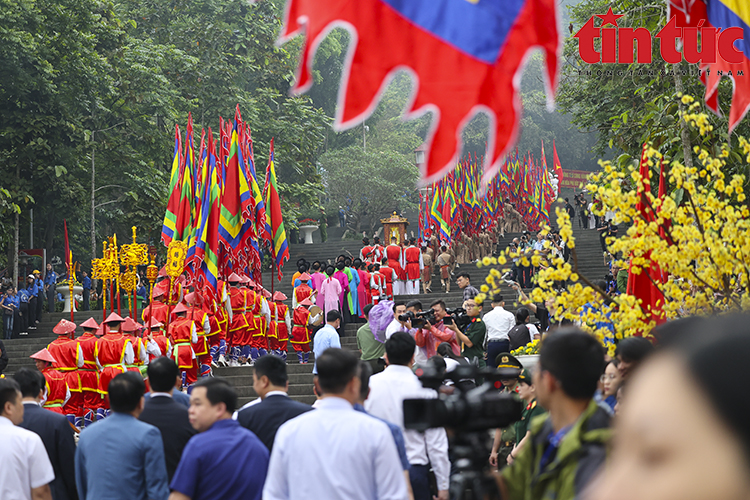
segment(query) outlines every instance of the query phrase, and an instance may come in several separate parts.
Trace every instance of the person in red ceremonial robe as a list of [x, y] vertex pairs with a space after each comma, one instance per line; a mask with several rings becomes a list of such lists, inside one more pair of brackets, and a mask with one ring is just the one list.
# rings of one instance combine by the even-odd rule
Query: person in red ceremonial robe
[[241, 365], [251, 366], [252, 362], [253, 339], [256, 333], [260, 328], [260, 324], [256, 319], [253, 310], [256, 301], [255, 282], [248, 277], [243, 275], [240, 282], [239, 287], [242, 294], [245, 307], [244, 315], [248, 327], [243, 331], [241, 336], [235, 340], [235, 345], [238, 345], [240, 349], [238, 363]]
[[255, 288], [256, 288], [254, 296], [248, 306], [249, 315], [251, 312], [255, 327], [252, 333], [250, 348], [251, 364], [261, 356], [266, 355], [269, 347], [267, 335], [268, 331], [268, 325], [270, 322], [270, 310], [268, 302], [264, 296], [264, 288], [256, 283]]
[[164, 325], [160, 322], [152, 318], [152, 322], [150, 326], [150, 333], [148, 336], [147, 352], [149, 356], [149, 363], [158, 357], [171, 357], [172, 350], [172, 346], [168, 338], [164, 334], [162, 328]]
[[238, 286], [241, 281], [241, 277], [234, 272], [228, 277], [229, 289], [229, 298], [231, 310], [231, 318], [229, 321], [229, 325], [227, 337], [227, 343], [230, 355], [229, 366], [239, 366], [238, 360], [241, 353], [241, 344], [237, 341], [243, 341], [244, 337], [247, 333], [248, 325], [246, 314], [246, 301], [245, 294]]
[[113, 312], [103, 322], [104, 335], [97, 339], [95, 349], [95, 361], [101, 368], [99, 383], [99, 390], [104, 398], [102, 407], [97, 409], [97, 420], [101, 420], [110, 414], [108, 394], [108, 387], [111, 380], [119, 374], [127, 371], [125, 365], [133, 364], [135, 356], [133, 347], [130, 341], [121, 334], [120, 328], [125, 319]]
[[392, 236], [391, 243], [385, 249], [385, 255], [388, 260], [388, 267], [392, 268], [395, 271], [397, 279], [393, 281], [393, 295], [400, 295], [404, 294], [406, 275], [403, 267], [404, 263], [403, 258], [403, 250], [401, 246], [396, 243], [396, 238]]
[[364, 247], [360, 251], [359, 257], [363, 262], [372, 263], [375, 257], [375, 252], [374, 247], [369, 244], [369, 239], [365, 237], [362, 241]]
[[163, 300], [164, 303], [172, 307], [183, 301], [184, 295], [184, 286], [185, 280], [184, 275], [180, 275], [177, 279], [172, 280], [172, 287], [171, 294], [169, 293], [169, 287], [170, 279], [166, 272], [166, 266], [164, 266], [160, 269], [154, 291], [156, 292], [156, 286], [164, 289]]
[[372, 299], [370, 292], [370, 281], [371, 277], [366, 269], [367, 263], [363, 262], [355, 262], [354, 267], [359, 276], [359, 281], [360, 283], [357, 289], [359, 309], [358, 314], [360, 317], [364, 317], [364, 308], [366, 305], [371, 303]]
[[373, 304], [377, 305], [381, 300], [385, 300], [386, 286], [385, 277], [380, 272], [380, 265], [376, 263], [368, 266], [368, 270], [371, 272], [370, 289]]
[[269, 347], [273, 353], [282, 358], [286, 363], [287, 357], [287, 353], [289, 333], [291, 330], [291, 320], [288, 308], [282, 301], [287, 300], [286, 294], [276, 291], [272, 297], [272, 302], [269, 302], [269, 307], [271, 311], [271, 318], [268, 335], [269, 339]]
[[215, 367], [223, 366], [227, 366], [226, 353], [226, 342], [228, 325], [232, 314], [230, 299], [225, 282], [219, 280], [217, 284], [217, 299], [212, 295], [206, 287], [203, 293], [203, 309], [209, 315], [210, 331], [207, 337], [211, 359], [211, 365]]
[[395, 270], [388, 265], [388, 259], [384, 258], [380, 266], [379, 271], [384, 279], [384, 283], [383, 294], [379, 300], [393, 300], [394, 290], [393, 285], [398, 279], [398, 277]]
[[147, 325], [151, 318], [152, 318], [163, 324], [167, 322], [168, 307], [163, 300], [164, 296], [168, 289], [168, 279], [154, 285], [152, 302], [142, 311], [142, 321]]
[[203, 308], [202, 303], [202, 297], [198, 292], [194, 291], [187, 294], [185, 297], [187, 304], [187, 310], [186, 317], [194, 321], [197, 327], [198, 341], [192, 345], [197, 361], [199, 377], [212, 376], [211, 361], [208, 344], [207, 337], [211, 332], [211, 327], [209, 317]]
[[308, 308], [314, 305], [308, 297], [300, 303], [298, 307], [294, 309], [292, 320], [292, 331], [291, 342], [301, 364], [307, 364], [309, 360], [310, 345], [311, 339], [311, 327], [319, 318], [320, 314], [312, 316]]
[[141, 325], [129, 317], [126, 317], [120, 328], [123, 335], [132, 344], [134, 355], [133, 362], [125, 364], [126, 370], [136, 372], [143, 375], [142, 368], [148, 365], [149, 357], [147, 350], [147, 342], [138, 335], [141, 329]]
[[293, 289], [292, 304], [293, 309], [306, 298], [310, 298], [311, 301], [315, 300], [314, 296], [317, 293], [319, 297], [320, 290], [315, 291], [311, 286], [312, 278], [308, 273], [302, 273], [299, 277], [300, 284]]
[[52, 367], [65, 375], [67, 385], [70, 391], [70, 397], [63, 408], [63, 412], [72, 425], [80, 429], [83, 423], [83, 394], [78, 369], [83, 366], [83, 354], [77, 341], [72, 338], [76, 327], [75, 323], [62, 318], [59, 323], [53, 328], [53, 332], [59, 336], [48, 345], [47, 349], [56, 361]]
[[182, 377], [182, 387], [185, 388], [192, 386], [197, 380], [198, 368], [195, 354], [192, 345], [198, 342], [197, 326], [195, 321], [186, 317], [188, 309], [183, 302], [175, 307], [174, 311], [176, 316], [175, 321], [170, 323], [166, 334], [172, 343], [173, 347], [172, 357], [178, 366]]
[[80, 324], [83, 329], [83, 334], [76, 339], [81, 351], [83, 359], [83, 366], [78, 370], [81, 383], [82, 394], [83, 426], [88, 426], [94, 423], [97, 412], [102, 407], [103, 399], [99, 389], [99, 372], [100, 368], [97, 364], [95, 355], [97, 339], [96, 333], [98, 332], [100, 327], [92, 317]]
[[385, 251], [384, 247], [380, 244], [380, 237], [374, 235], [373, 252], [373, 263], [380, 262], [385, 258]]
[[41, 404], [44, 408], [59, 414], [64, 414], [63, 407], [70, 398], [71, 394], [67, 384], [65, 374], [51, 367], [57, 362], [46, 348], [45, 348], [29, 356], [35, 360], [37, 369], [41, 372], [45, 379], [45, 388], [44, 399]]
[[420, 281], [423, 268], [424, 270], [424, 265], [422, 257], [422, 253], [416, 245], [416, 241], [414, 237], [409, 240], [409, 246], [404, 249], [403, 258], [405, 265], [405, 271], [407, 279], [405, 293], [409, 295], [419, 294], [420, 289]]

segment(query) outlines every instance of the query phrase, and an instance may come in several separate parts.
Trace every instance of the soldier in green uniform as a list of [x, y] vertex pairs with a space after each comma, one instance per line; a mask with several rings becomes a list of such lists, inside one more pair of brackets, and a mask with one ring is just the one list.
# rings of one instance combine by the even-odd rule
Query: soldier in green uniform
[[518, 377], [518, 392], [519, 396], [526, 404], [521, 419], [514, 424], [516, 440], [516, 444], [510, 453], [507, 460], [509, 466], [516, 457], [525, 443], [530, 427], [532, 419], [541, 415], [546, 415], [546, 410], [537, 402], [535, 388], [530, 374], [528, 370], [524, 369]]
[[[508, 457], [516, 444], [516, 436], [514, 424], [501, 429], [496, 429], [492, 450], [489, 459], [489, 463], [494, 467], [502, 469], [506, 466]], [[508, 368], [517, 369], [519, 374], [522, 372], [523, 366], [516, 358], [509, 353], [499, 353], [495, 359], [495, 366], [498, 368]], [[501, 381], [503, 385], [502, 392], [518, 394], [518, 377], [507, 379]]]

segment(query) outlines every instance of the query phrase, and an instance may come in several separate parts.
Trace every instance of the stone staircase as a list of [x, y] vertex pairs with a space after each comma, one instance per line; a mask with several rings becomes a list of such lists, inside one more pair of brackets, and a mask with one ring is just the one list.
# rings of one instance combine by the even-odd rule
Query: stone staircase
[[[290, 245], [290, 261], [284, 266], [284, 275], [281, 282], [274, 279], [274, 290], [279, 290], [291, 297], [292, 290], [291, 277], [296, 270], [296, 261], [303, 257], [308, 261], [333, 261], [340, 254], [358, 256], [362, 244], [354, 241], [330, 241], [310, 245]], [[45, 313], [36, 331], [29, 331], [28, 336], [4, 341], [9, 357], [9, 363], [5, 375], [13, 374], [21, 366], [33, 367], [35, 363], [28, 357], [43, 348], [55, 338], [51, 328], [62, 318], [70, 319], [68, 313]], [[574, 228], [580, 271], [592, 280], [603, 278], [608, 271], [603, 259], [597, 231]], [[290, 397], [311, 404], [315, 399], [312, 388], [312, 371], [314, 355], [310, 355], [310, 364], [300, 365], [290, 344], [288, 357], [289, 391]], [[214, 370], [215, 376], [226, 377], [237, 389], [241, 405], [257, 397], [252, 387], [253, 367], [223, 367]], [[462, 304], [462, 292], [452, 279], [451, 293], [441, 292], [439, 277], [433, 276], [433, 293], [397, 297], [397, 300], [420, 300], [425, 310], [433, 300], [442, 299], [450, 309]], [[361, 324], [355, 323], [343, 326], [341, 342], [344, 349], [357, 352], [356, 331]], [[477, 268], [473, 263], [457, 267], [455, 275], [466, 272], [470, 275], [472, 284], [478, 288], [483, 282], [488, 270]], [[516, 293], [503, 283], [501, 290], [506, 299], [506, 307], [513, 312], [518, 306], [515, 302]], [[90, 316], [100, 323], [102, 319], [102, 311], [77, 312], [75, 318], [78, 324]], [[263, 276], [263, 284], [270, 289], [272, 277], [269, 269]], [[515, 235], [510, 234], [500, 241], [498, 248], [505, 248]]]

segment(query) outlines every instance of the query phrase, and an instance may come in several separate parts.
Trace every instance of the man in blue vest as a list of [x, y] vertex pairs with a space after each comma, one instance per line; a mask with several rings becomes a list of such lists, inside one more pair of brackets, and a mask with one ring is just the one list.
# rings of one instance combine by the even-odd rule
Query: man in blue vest
[[48, 312], [52, 313], [55, 312], [56, 283], [58, 276], [54, 270], [51, 263], [48, 262], [43, 283], [44, 283], [44, 291], [47, 299], [48, 305]]

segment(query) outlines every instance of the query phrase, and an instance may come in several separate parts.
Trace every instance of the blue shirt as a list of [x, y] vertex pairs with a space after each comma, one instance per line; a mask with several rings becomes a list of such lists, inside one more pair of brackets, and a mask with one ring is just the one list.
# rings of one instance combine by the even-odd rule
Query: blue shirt
[[220, 499], [225, 500], [260, 500], [267, 472], [270, 452], [254, 433], [240, 426], [237, 421], [230, 419], [216, 421], [207, 431], [192, 437], [185, 448], [170, 487], [194, 500]]
[[35, 295], [38, 297], [41, 291], [42, 293], [44, 289], [44, 284], [43, 280], [39, 279], [36, 279], [35, 282], [36, 287], [36, 291]]
[[362, 405], [358, 403], [354, 405], [354, 410], [364, 413], [385, 423], [389, 428], [393, 436], [402, 466], [404, 470], [409, 470], [410, 466], [410, 463], [407, 456], [403, 434], [399, 426], [378, 417], [373, 416], [368, 413]]
[[83, 278], [82, 282], [82, 286], [84, 290], [90, 290], [91, 288], [91, 279], [87, 276]]
[[[315, 334], [313, 341], [313, 350], [316, 362], [321, 354], [327, 349], [332, 347], [337, 348], [341, 348], [340, 338], [338, 333], [333, 326], [327, 324]], [[313, 370], [313, 374], [317, 374], [317, 364], [315, 363]]]
[[170, 494], [162, 440], [160, 431], [155, 427], [140, 421], [128, 414], [113, 412], [111, 416], [84, 429], [81, 433], [75, 456], [75, 471], [77, 488], [81, 500], [166, 500]]
[[37, 282], [35, 279], [32, 285], [27, 283], [26, 291], [29, 295], [29, 298], [34, 297], [38, 295], [38, 291]]
[[53, 285], [56, 283], [58, 275], [53, 271], [55, 270], [50, 270], [52, 271], [47, 272], [44, 279], [44, 285]]
[[22, 290], [19, 290], [17, 295], [19, 300], [19, 303], [28, 303], [30, 295], [29, 291], [25, 289], [20, 289]]

